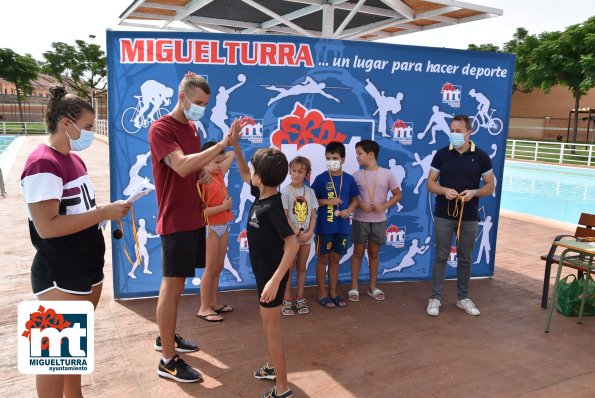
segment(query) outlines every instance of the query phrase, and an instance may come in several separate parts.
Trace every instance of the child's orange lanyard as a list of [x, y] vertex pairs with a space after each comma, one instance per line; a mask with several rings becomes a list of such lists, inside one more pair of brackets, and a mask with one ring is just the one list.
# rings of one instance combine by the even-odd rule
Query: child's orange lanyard
[[458, 225], [456, 235], [457, 246], [459, 242], [460, 230], [462, 222], [463, 212], [465, 202], [463, 196], [458, 196], [460, 197], [454, 198], [455, 202], [454, 209], [451, 215], [450, 208], [450, 204], [451, 200], [448, 201], [447, 212], [448, 216], [453, 217], [459, 217]]
[[209, 225], [208, 220], [208, 216], [206, 211], [207, 205], [207, 204], [205, 201], [205, 194], [204, 189], [205, 188], [201, 189], [201, 184], [198, 184], [197, 182], [197, 187], [198, 193], [204, 207], [203, 210], [203, 215], [207, 226]]
[[[130, 256], [127, 251], [125, 241], [123, 243], [124, 252], [129, 262], [133, 265], [139, 262], [140, 266], [140, 259], [142, 262], [142, 258], [140, 252], [140, 244], [138, 238], [136, 225], [134, 212], [134, 208], [131, 206], [131, 211], [132, 229], [135, 249], [136, 259], [133, 263]], [[121, 219], [119, 219], [118, 222], [120, 229], [124, 235], [124, 230], [123, 223]]]

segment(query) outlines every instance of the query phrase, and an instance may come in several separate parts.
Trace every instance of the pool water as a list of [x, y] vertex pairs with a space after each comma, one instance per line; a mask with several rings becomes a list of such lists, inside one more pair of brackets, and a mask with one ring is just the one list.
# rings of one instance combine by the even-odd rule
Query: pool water
[[530, 215], [576, 224], [582, 212], [595, 214], [595, 169], [519, 162], [506, 160], [504, 169], [502, 185], [502, 191], [501, 208]]
[[16, 137], [17, 136], [0, 136], [0, 154], [4, 152], [4, 151]]

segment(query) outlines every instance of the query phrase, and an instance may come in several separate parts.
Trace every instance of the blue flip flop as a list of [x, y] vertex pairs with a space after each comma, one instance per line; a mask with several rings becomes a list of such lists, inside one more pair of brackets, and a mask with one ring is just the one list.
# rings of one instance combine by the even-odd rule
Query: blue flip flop
[[325, 297], [321, 299], [318, 299], [319, 304], [325, 308], [335, 308], [336, 306], [335, 302], [328, 296]]
[[332, 300], [336, 307], [340, 307], [342, 308], [347, 306], [347, 301], [346, 303], [345, 299], [338, 295], [336, 297], [332, 298]]

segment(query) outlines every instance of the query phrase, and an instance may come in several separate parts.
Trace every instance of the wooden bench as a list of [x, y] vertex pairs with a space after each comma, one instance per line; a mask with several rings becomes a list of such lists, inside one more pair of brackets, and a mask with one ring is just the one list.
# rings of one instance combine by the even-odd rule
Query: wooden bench
[[[581, 215], [574, 235], [559, 235], [555, 237], [554, 242], [560, 241], [565, 238], [570, 238], [575, 239], [580, 238], [595, 237], [595, 214], [583, 213]], [[545, 266], [542, 299], [542, 308], [546, 309], [547, 305], [550, 281], [551, 264], [559, 264], [560, 256], [555, 254], [556, 250], [558, 247], [552, 244], [549, 253], [541, 256], [541, 259], [545, 261]], [[578, 271], [579, 276], [586, 271], [586, 268], [576, 266], [565, 261], [564, 266], [575, 269]], [[595, 270], [591, 272], [595, 274]]]

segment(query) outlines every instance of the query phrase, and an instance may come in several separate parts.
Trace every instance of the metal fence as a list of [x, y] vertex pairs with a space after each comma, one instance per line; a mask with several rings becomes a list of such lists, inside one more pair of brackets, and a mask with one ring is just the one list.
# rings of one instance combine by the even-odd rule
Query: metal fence
[[16, 135], [39, 134], [46, 134], [46, 128], [44, 123], [36, 122], [14, 122], [0, 121], [0, 133], [4, 135], [8, 134], [12, 135]]
[[103, 136], [108, 137], [108, 121], [104, 119], [96, 119], [95, 122], [95, 133]]
[[534, 161], [552, 163], [591, 166], [595, 166], [595, 145], [591, 144], [578, 144], [559, 142], [551, 142], [520, 140], [511, 140], [507, 140], [506, 157], [510, 159]]

